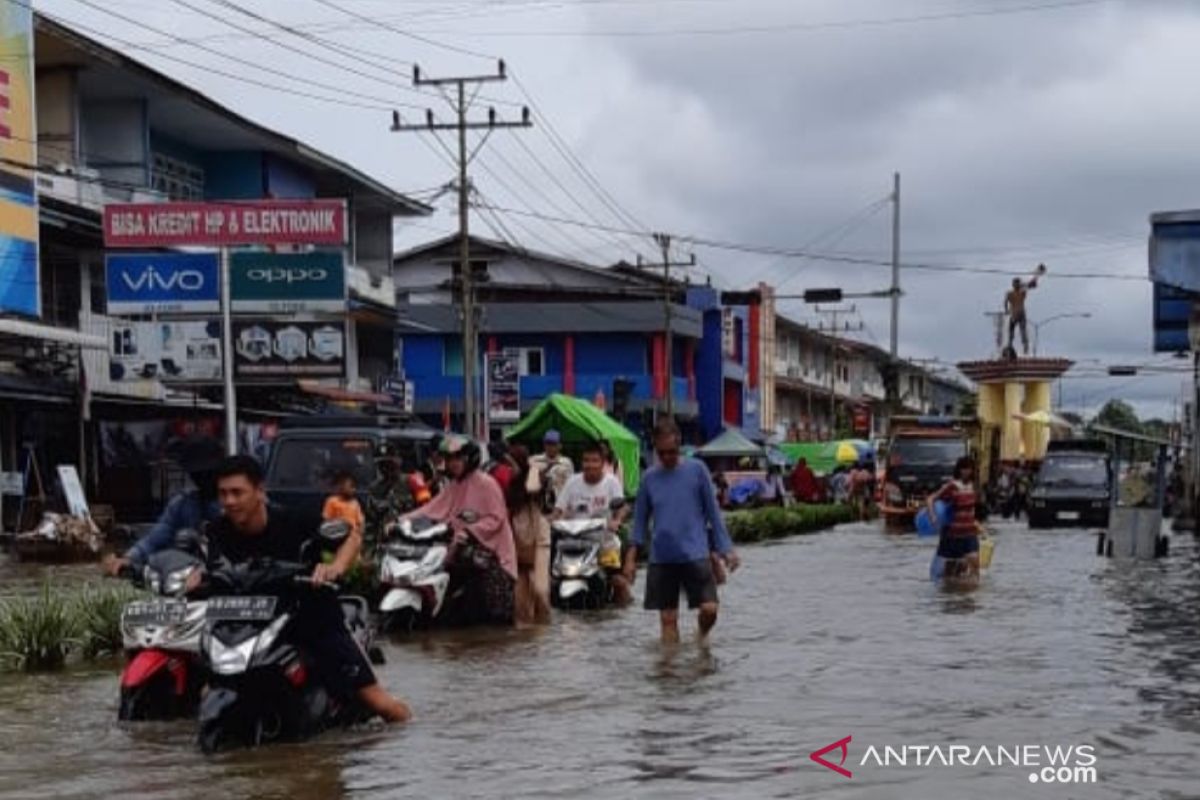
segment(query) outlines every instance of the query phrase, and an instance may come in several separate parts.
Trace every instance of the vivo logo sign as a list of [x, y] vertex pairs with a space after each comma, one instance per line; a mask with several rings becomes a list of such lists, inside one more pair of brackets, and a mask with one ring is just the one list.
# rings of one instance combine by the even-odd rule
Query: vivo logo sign
[[246, 276], [249, 281], [264, 282], [268, 284], [283, 283], [287, 284], [313, 282], [325, 282], [330, 278], [328, 270], [317, 268], [260, 268], [248, 270]]
[[108, 312], [112, 314], [171, 312], [191, 313], [219, 311], [219, 265], [216, 253], [193, 254], [170, 253], [166, 254], [132, 254], [110, 255], [106, 261], [106, 280], [108, 299]]
[[205, 284], [205, 276], [202, 272], [195, 270], [185, 270], [164, 274], [151, 265], [139, 274], [125, 272], [120, 277], [131, 292], [137, 292], [149, 289], [155, 289], [165, 292], [169, 292], [176, 289], [189, 292], [201, 291]]

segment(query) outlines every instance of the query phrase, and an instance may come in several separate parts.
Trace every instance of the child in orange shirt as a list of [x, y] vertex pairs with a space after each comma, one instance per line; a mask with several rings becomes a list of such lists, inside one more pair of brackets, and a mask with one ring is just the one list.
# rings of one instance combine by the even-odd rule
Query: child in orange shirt
[[322, 516], [325, 521], [334, 520], [343, 520], [351, 526], [353, 534], [362, 535], [364, 531], [365, 518], [356, 494], [357, 486], [353, 474], [346, 472], [341, 472], [334, 477], [333, 484], [335, 492], [326, 499], [323, 509]]

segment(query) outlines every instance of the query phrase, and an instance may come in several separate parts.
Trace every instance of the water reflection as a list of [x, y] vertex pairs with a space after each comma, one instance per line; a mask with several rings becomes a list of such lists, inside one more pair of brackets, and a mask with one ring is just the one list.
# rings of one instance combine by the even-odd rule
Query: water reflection
[[[1127, 565], [1095, 557], [1092, 534], [1061, 531], [1032, 533], [1014, 525], [1000, 527], [994, 568], [973, 592], [943, 591], [927, 580], [932, 544], [860, 526], [745, 551], [745, 565], [724, 589], [721, 619], [708, 644], [693, 639], [694, 617], [686, 616], [680, 645], [660, 645], [656, 617], [640, 610], [556, 617], [549, 629], [429, 633], [387, 643], [383, 681], [413, 702], [417, 721], [406, 730], [372, 728], [330, 734], [312, 742], [205, 759], [195, 751], [191, 724], [117, 727], [115, 665], [57, 676], [0, 676], [0, 797], [50, 798], [254, 796], [300, 798], [444, 796], [461, 797], [922, 797], [1183, 797], [1195, 793], [1194, 753], [1200, 749], [1200, 640], [1194, 615], [1200, 601], [1200, 551], [1188, 536], [1164, 562]], [[1102, 782], [1082, 793], [1033, 791], [1021, 771], [894, 771], [855, 767], [852, 782], [813, 765], [807, 753], [853, 733], [855, 748], [871, 743], [1096, 744]], [[0, 566], [0, 581], [18, 574], [25, 587], [38, 585], [37, 571]], [[68, 580], [93, 573], [67, 571]]]

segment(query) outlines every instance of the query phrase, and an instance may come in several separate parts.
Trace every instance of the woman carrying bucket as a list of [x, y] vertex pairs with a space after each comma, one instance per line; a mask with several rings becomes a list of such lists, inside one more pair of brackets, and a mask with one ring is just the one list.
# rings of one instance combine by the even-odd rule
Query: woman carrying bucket
[[970, 581], [978, 579], [980, 567], [980, 534], [985, 531], [976, 518], [975, 462], [970, 457], [964, 456], [957, 461], [952, 479], [936, 492], [929, 496], [927, 512], [930, 520], [939, 520], [935, 503], [940, 500], [948, 504], [950, 513], [948, 524], [941, 532], [936, 556], [945, 561], [945, 568], [941, 577]]

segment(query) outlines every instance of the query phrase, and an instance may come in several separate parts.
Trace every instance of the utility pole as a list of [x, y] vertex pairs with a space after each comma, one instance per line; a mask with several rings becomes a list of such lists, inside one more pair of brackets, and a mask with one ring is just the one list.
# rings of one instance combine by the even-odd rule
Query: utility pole
[[673, 318], [672, 299], [672, 287], [670, 273], [671, 267], [695, 267], [696, 259], [693, 253], [688, 261], [672, 262], [670, 258], [671, 236], [666, 233], [654, 233], [653, 238], [662, 251], [663, 282], [664, 292], [663, 296], [664, 310], [664, 339], [666, 378], [665, 411], [668, 418], [674, 420], [673, 380], [674, 376], [673, 361], [673, 337], [672, 322]]
[[901, 196], [900, 175], [897, 171], [894, 175], [894, 187], [892, 195], [893, 215], [892, 246], [891, 322], [890, 339], [890, 356], [893, 361], [898, 360], [899, 330], [900, 279], [900, 210]]
[[[486, 428], [478, 414], [476, 370], [478, 366], [478, 328], [480, 313], [476, 304], [474, 280], [470, 262], [469, 215], [471, 185], [468, 177], [467, 168], [493, 131], [499, 129], [532, 127], [529, 107], [523, 107], [521, 121], [498, 121], [495, 109], [489, 108], [487, 121], [469, 121], [467, 117], [472, 101], [467, 98], [466, 88], [468, 84], [478, 87], [484, 83], [506, 81], [505, 61], [499, 60], [496, 74], [458, 77], [428, 78], [422, 76], [419, 66], [413, 66], [413, 85], [434, 87], [441, 91], [456, 114], [455, 122], [436, 122], [433, 110], [427, 110], [425, 124], [402, 124], [398, 111], [393, 113], [392, 132], [421, 131], [454, 131], [458, 134], [457, 178], [460, 249], [459, 258], [460, 266], [458, 280], [453, 283], [458, 292], [462, 316], [462, 338], [465, 433], [475, 438], [485, 438]], [[471, 154], [467, 150], [467, 130], [486, 130], [486, 134]], [[448, 86], [455, 90], [454, 97], [445, 91]]]
[[[857, 309], [854, 304], [846, 308], [821, 309], [818, 305], [815, 310], [819, 314], [828, 315], [831, 319], [830, 332], [830, 377], [829, 388], [831, 437], [836, 428], [837, 418], [836, 384], [838, 363], [837, 354], [839, 339], [839, 333], [842, 329], [839, 325], [839, 318], [845, 315], [856, 313]], [[845, 330], [862, 330], [861, 324], [852, 329], [847, 323]]]

